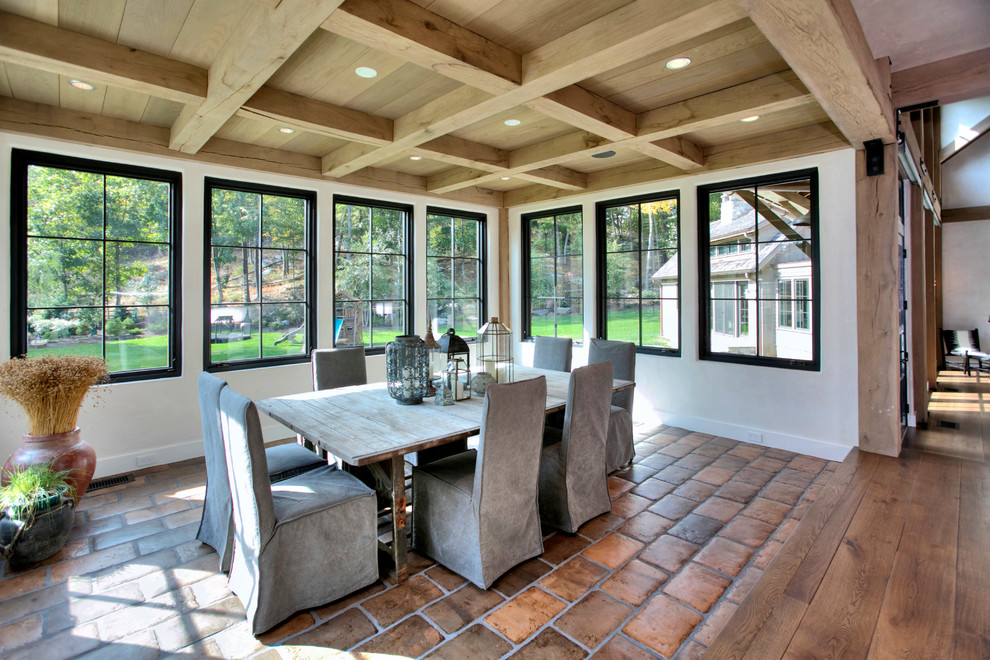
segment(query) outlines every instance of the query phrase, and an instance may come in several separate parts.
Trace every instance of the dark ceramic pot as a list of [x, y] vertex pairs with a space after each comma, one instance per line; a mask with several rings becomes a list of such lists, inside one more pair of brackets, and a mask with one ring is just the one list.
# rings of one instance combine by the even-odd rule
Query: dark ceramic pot
[[52, 495], [46, 500], [37, 503], [36, 508], [32, 515], [27, 515], [15, 508], [8, 508], [0, 519], [0, 550], [12, 569], [19, 569], [44, 560], [58, 553], [64, 545], [73, 524], [75, 510], [73, 500], [63, 493]]
[[[55, 471], [72, 470], [66, 480], [74, 487], [76, 503], [83, 496], [94, 474], [96, 466], [96, 452], [90, 445], [80, 438], [80, 430], [77, 426], [73, 431], [45, 436], [23, 435], [23, 445], [13, 453], [4, 466], [4, 472], [13, 472], [15, 467], [25, 468], [30, 465], [52, 462]], [[6, 486], [7, 480], [5, 474], [1, 484]]]

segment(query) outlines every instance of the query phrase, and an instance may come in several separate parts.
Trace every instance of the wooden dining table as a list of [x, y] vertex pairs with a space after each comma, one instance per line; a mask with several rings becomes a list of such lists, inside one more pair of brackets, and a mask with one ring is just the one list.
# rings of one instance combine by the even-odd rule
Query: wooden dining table
[[[484, 396], [476, 396], [447, 406], [437, 406], [429, 399], [417, 405], [399, 405], [389, 396], [385, 382], [364, 385], [347, 387], [262, 399], [255, 403], [260, 410], [350, 466], [367, 466], [374, 477], [379, 491], [389, 500], [391, 511], [391, 530], [379, 540], [394, 562], [394, 576], [398, 583], [408, 578], [405, 479], [405, 456], [465, 439], [480, 432]], [[544, 376], [547, 384], [546, 414], [565, 408], [570, 373], [515, 366], [513, 382]], [[613, 383], [613, 392], [633, 388], [634, 382], [616, 379]]]

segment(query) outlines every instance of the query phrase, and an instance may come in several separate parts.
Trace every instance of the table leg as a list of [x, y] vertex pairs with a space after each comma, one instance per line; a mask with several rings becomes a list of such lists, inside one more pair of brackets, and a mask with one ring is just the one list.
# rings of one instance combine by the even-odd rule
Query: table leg
[[408, 576], [407, 554], [406, 517], [406, 501], [404, 477], [404, 459], [400, 455], [379, 463], [369, 464], [368, 467], [375, 480], [378, 490], [390, 498], [392, 522], [392, 539], [388, 551], [392, 556], [394, 564], [394, 571], [393, 575], [398, 583], [404, 582]]

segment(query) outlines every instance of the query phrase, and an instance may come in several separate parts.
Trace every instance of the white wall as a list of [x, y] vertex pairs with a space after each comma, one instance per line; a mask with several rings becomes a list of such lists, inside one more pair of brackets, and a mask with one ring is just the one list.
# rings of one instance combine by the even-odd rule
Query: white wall
[[[944, 163], [942, 169], [942, 183], [941, 204], [943, 209], [965, 208], [980, 206], [990, 206], [990, 136], [984, 134], [970, 145]], [[990, 116], [990, 97], [984, 97], [979, 99], [947, 105], [942, 110], [942, 134], [943, 145], [952, 141], [960, 126], [971, 126], [976, 124]], [[950, 254], [943, 252], [943, 258], [947, 260]]]
[[[521, 308], [520, 256], [521, 214], [579, 203], [583, 205], [584, 217], [585, 337], [593, 335], [595, 312], [595, 201], [676, 189], [680, 190], [682, 307], [681, 358], [638, 354], [635, 417], [642, 421], [655, 421], [745, 441], [757, 433], [766, 444], [832, 459], [841, 459], [858, 441], [854, 151], [850, 150], [628, 188], [594, 196], [590, 195], [512, 209], [510, 216], [510, 238], [512, 249], [510, 285], [514, 319], [518, 319]], [[698, 360], [698, 316], [697, 185], [807, 168], [819, 168], [821, 312], [821, 372], [810, 372]], [[516, 343], [524, 364], [531, 362], [531, 345]], [[521, 337], [520, 328], [514, 327], [517, 343]], [[575, 366], [587, 358], [575, 355]]]
[[[209, 176], [317, 191], [317, 323], [319, 347], [332, 346], [332, 194], [342, 194], [414, 205], [415, 221], [414, 248], [418, 256], [424, 254], [426, 206], [443, 200], [325, 182], [149, 156], [0, 132], [0, 357], [0, 362], [10, 358], [10, 155], [13, 147], [178, 171], [183, 174], [182, 243], [182, 361], [181, 377], [105, 386], [97, 404], [85, 402], [79, 421], [83, 438], [97, 449], [97, 477], [134, 470], [138, 456], [159, 464], [203, 455], [195, 379], [203, 367], [203, 178]], [[235, 389], [254, 399], [311, 390], [310, 366], [304, 364], [226, 372], [222, 374]], [[444, 202], [439, 205], [488, 214], [489, 314], [498, 315], [497, 238], [497, 212], [488, 207]], [[26, 418], [16, 403], [0, 399], [0, 461], [19, 447], [26, 428]], [[425, 334], [425, 258], [415, 258], [415, 327], [418, 334]], [[267, 441], [292, 436], [290, 431], [262, 415]], [[368, 357], [369, 380], [384, 380], [384, 356]]]
[[990, 220], [945, 223], [942, 230], [943, 272], [943, 324], [946, 329], [979, 329], [982, 350], [990, 350], [990, 259]]

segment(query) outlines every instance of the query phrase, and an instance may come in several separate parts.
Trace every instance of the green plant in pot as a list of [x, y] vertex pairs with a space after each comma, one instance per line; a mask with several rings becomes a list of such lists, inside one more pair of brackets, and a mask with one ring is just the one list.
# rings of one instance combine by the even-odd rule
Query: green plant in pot
[[74, 490], [68, 479], [71, 470], [56, 470], [51, 462], [18, 467], [4, 475], [8, 483], [0, 489], [0, 553], [14, 569], [41, 561], [57, 553], [64, 545], [74, 520]]

